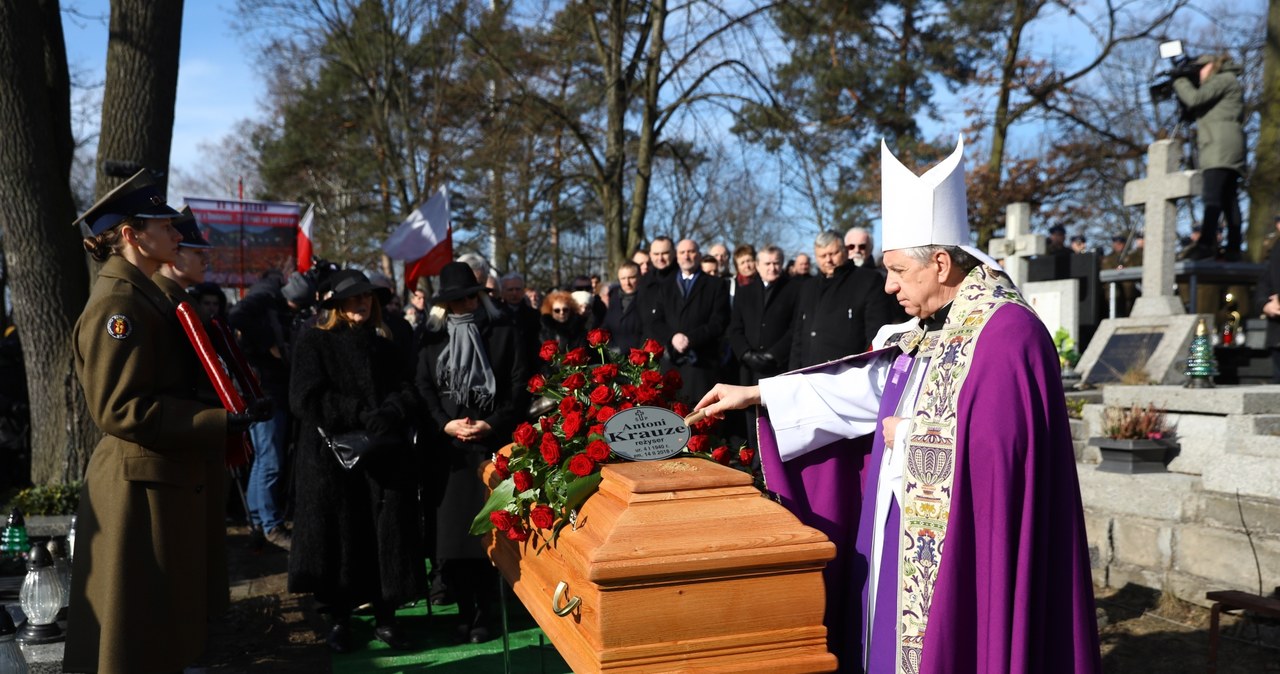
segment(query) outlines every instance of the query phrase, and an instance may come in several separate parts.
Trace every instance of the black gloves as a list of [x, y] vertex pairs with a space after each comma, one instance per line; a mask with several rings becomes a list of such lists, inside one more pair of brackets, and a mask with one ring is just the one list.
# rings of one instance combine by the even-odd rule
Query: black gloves
[[740, 358], [741, 362], [749, 369], [756, 372], [771, 371], [776, 370], [778, 366], [776, 360], [772, 354], [766, 351], [759, 349], [754, 349], [743, 354]]
[[226, 416], [226, 428], [228, 435], [235, 435], [247, 431], [251, 424], [260, 420], [253, 418], [249, 412], [237, 413], [228, 412]]
[[274, 403], [268, 398], [259, 398], [250, 403], [245, 413], [254, 421], [258, 422], [270, 420], [274, 414]]
[[380, 436], [388, 436], [395, 437], [398, 433], [398, 424], [395, 419], [380, 409], [367, 412], [361, 415], [361, 421], [365, 428], [371, 435]]

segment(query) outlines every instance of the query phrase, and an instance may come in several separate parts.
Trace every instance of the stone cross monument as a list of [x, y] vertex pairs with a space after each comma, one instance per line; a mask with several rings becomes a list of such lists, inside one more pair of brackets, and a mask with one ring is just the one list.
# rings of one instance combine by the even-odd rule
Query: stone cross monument
[[1180, 300], [1174, 293], [1175, 231], [1175, 200], [1201, 193], [1202, 177], [1199, 171], [1178, 170], [1182, 157], [1181, 145], [1173, 140], [1158, 140], [1149, 146], [1147, 177], [1126, 183], [1124, 191], [1125, 206], [1144, 205], [1145, 250], [1143, 257], [1142, 295], [1135, 302], [1131, 316], [1166, 316], [1186, 313]]
[[1043, 254], [1047, 248], [1044, 237], [1030, 232], [1030, 205], [1026, 203], [1011, 203], [1006, 208], [1005, 237], [993, 239], [989, 242], [988, 254], [1002, 262], [1004, 269], [1012, 281], [1020, 288], [1026, 284], [1029, 264], [1027, 258], [1031, 256]]

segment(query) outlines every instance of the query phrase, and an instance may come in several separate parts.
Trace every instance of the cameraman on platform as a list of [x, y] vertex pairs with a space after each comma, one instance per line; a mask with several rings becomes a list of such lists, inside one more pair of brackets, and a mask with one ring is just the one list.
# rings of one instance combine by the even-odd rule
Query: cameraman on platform
[[1241, 215], [1238, 203], [1238, 185], [1245, 171], [1245, 140], [1243, 128], [1244, 105], [1242, 88], [1237, 76], [1242, 68], [1224, 55], [1204, 55], [1194, 62], [1200, 67], [1198, 87], [1188, 76], [1177, 77], [1172, 84], [1178, 99], [1185, 106], [1187, 115], [1195, 120], [1198, 158], [1198, 167], [1202, 170], [1204, 214], [1197, 243], [1183, 257], [1194, 260], [1216, 258], [1219, 218], [1225, 216], [1227, 227], [1225, 257], [1227, 261], [1241, 261]]

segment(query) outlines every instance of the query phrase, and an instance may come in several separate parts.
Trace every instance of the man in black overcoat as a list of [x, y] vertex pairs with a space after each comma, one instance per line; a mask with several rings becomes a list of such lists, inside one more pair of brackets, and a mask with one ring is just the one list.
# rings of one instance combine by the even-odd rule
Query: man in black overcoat
[[762, 249], [757, 256], [758, 282], [740, 288], [732, 312], [727, 339], [740, 364], [739, 379], [743, 385], [754, 385], [762, 378], [778, 375], [787, 369], [791, 348], [793, 328], [792, 318], [795, 307], [795, 296], [802, 284], [792, 282], [783, 272], [783, 251], [779, 248], [771, 245]]
[[875, 271], [847, 264], [847, 251], [839, 234], [829, 230], [818, 235], [814, 245], [820, 276], [801, 286], [794, 320], [795, 327], [788, 370], [826, 362], [865, 351], [881, 326], [898, 320], [880, 277]]

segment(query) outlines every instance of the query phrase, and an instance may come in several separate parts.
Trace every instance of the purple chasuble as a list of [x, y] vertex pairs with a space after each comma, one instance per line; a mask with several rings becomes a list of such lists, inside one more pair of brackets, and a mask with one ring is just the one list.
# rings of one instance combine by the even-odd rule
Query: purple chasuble
[[[861, 642], [863, 602], [858, 604], [859, 593], [865, 594], [869, 558], [855, 552], [855, 540], [859, 535], [859, 519], [863, 504], [864, 485], [869, 485], [871, 507], [874, 511], [875, 477], [868, 481], [864, 469], [873, 467], [877, 474], [879, 463], [867, 463], [869, 450], [882, 445], [877, 433], [835, 442], [786, 462], [781, 461], [772, 427], [767, 417], [767, 409], [762, 408], [758, 423], [760, 456], [767, 488], [778, 496], [781, 503], [804, 524], [822, 531], [836, 546], [836, 556], [824, 569], [826, 604], [824, 623], [827, 629], [828, 650], [838, 657], [840, 672], [862, 672]], [[897, 348], [859, 355], [802, 370], [806, 372], [837, 372], [849, 365], [864, 367], [878, 357], [892, 357]], [[885, 398], [896, 400], [901, 394], [901, 385], [891, 396], [887, 388]]]
[[[920, 674], [1100, 672], [1101, 667], [1083, 512], [1056, 350], [1044, 326], [1034, 314], [1018, 304], [1004, 304], [993, 313], [975, 343], [970, 371], [957, 400], [958, 427], [951, 511], [918, 668]], [[826, 568], [828, 644], [840, 660], [841, 671], [861, 671], [862, 656], [854, 647], [862, 642], [876, 488], [883, 450], [879, 431], [856, 440], [843, 440], [785, 463], [780, 461], [771, 426], [762, 414], [760, 424], [760, 452], [768, 486], [801, 521], [826, 533], [837, 546], [837, 558]], [[870, 673], [894, 672], [899, 573], [881, 573], [873, 643], [866, 645]], [[903, 542], [897, 506], [887, 515], [882, 560], [899, 558]], [[880, 418], [894, 413], [906, 376], [895, 385], [892, 370], [880, 408]], [[847, 546], [855, 538], [858, 544], [851, 555]], [[879, 352], [841, 361], [858, 361]], [[851, 479], [856, 470], [864, 479]], [[861, 609], [852, 605], [861, 596]]]

